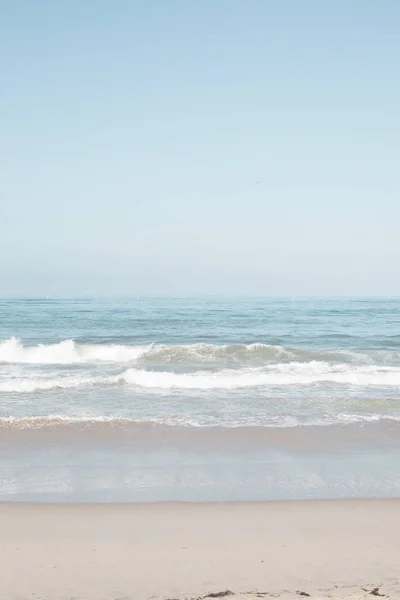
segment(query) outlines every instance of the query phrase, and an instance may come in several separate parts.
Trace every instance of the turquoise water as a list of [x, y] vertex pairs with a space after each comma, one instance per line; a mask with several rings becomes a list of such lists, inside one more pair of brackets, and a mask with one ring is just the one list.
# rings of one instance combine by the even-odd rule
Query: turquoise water
[[400, 299], [157, 299], [135, 298], [131, 299], [76, 299], [72, 300], [0, 299], [0, 457], [2, 468], [0, 498], [77, 501], [256, 499], [306, 497], [386, 496], [400, 495]]

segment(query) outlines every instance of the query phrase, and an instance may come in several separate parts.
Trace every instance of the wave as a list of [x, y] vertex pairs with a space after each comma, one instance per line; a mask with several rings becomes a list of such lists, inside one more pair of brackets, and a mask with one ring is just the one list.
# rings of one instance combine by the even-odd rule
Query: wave
[[58, 389], [75, 389], [84, 386], [90, 386], [109, 383], [110, 378], [104, 377], [91, 378], [87, 377], [63, 377], [51, 379], [27, 378], [14, 378], [4, 381], [0, 381], [0, 392], [9, 393], [31, 393], [37, 391], [48, 391]]
[[14, 336], [0, 343], [0, 363], [22, 364], [57, 365], [104, 363], [156, 365], [183, 364], [199, 364], [227, 366], [258, 366], [279, 363], [321, 361], [366, 364], [376, 361], [398, 361], [400, 357], [399, 353], [374, 351], [364, 353], [341, 350], [314, 352], [301, 349], [286, 348], [282, 346], [257, 343], [224, 345], [200, 343], [183, 345], [151, 344], [143, 345], [101, 344], [80, 344], [70, 339], [54, 344], [41, 344], [34, 346], [27, 346]]
[[212, 390], [229, 391], [237, 389], [289, 386], [306, 386], [331, 383], [352, 386], [400, 386], [400, 367], [386, 367], [374, 365], [364, 366], [341, 364], [336, 365], [324, 362], [313, 361], [306, 363], [288, 363], [274, 364], [261, 368], [224, 369], [216, 371], [206, 371], [202, 370], [191, 373], [183, 373], [148, 370], [131, 367], [119, 374], [106, 376], [88, 377], [83, 373], [79, 375], [40, 378], [27, 375], [0, 380], [0, 392], [30, 393], [38, 390], [65, 389], [101, 385], [106, 386], [123, 385], [150, 390]]
[[0, 362], [7, 363], [21, 364], [62, 365], [97, 362], [123, 363], [128, 362], [134, 362], [145, 352], [147, 347], [143, 346], [104, 345], [78, 344], [71, 340], [65, 340], [56, 344], [40, 344], [36, 346], [24, 346], [19, 339], [13, 337], [0, 343]]
[[156, 372], [130, 368], [115, 379], [119, 381], [145, 388], [168, 389], [229, 390], [243, 388], [271, 386], [306, 385], [329, 382], [359, 386], [400, 386], [400, 367], [379, 367], [375, 366], [357, 367], [350, 367], [346, 365], [333, 365], [313, 361], [309, 363], [294, 363], [273, 365], [262, 370], [251, 369], [231, 370], [224, 370], [214, 373], [206, 372], [186, 373]]

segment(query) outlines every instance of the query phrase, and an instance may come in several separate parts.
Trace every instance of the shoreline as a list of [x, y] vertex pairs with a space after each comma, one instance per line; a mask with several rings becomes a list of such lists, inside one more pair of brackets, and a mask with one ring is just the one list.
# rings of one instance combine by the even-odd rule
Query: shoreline
[[400, 598], [400, 572], [398, 566], [400, 551], [400, 499], [351, 500], [319, 500], [211, 503], [55, 504], [14, 502], [0, 503], [0, 529], [2, 536], [0, 547], [0, 598], [6, 600], [36, 596], [50, 599], [83, 598], [90, 600], [200, 598], [228, 590], [241, 600], [259, 597], [293, 598], [308, 594], [315, 598], [369, 598], [374, 589], [393, 598]]
[[199, 507], [220, 507], [235, 506], [239, 507], [243, 506], [284, 505], [296, 504], [300, 505], [327, 504], [355, 504], [353, 503], [368, 504], [377, 503], [381, 504], [388, 503], [388, 504], [399, 503], [399, 512], [400, 510], [400, 495], [389, 497], [363, 497], [361, 496], [333, 498], [298, 498], [262, 500], [214, 500], [210, 501], [192, 500], [181, 500], [177, 501], [173, 500], [145, 501], [107, 501], [81, 502], [77, 501], [65, 502], [44, 501], [40, 500], [35, 501], [15, 500], [0, 500], [0, 514], [2, 508], [15, 506], [38, 507], [68, 508], [69, 507], [93, 508], [102, 507], [118, 508], [153, 507], [163, 506], [182, 507], [188, 506]]

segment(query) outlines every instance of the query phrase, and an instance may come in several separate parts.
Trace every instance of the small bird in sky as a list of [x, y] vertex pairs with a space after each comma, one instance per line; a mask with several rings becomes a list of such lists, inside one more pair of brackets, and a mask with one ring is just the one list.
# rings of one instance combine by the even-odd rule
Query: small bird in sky
[[256, 184], [259, 184], [260, 182], [260, 180], [258, 180], [257, 179]]

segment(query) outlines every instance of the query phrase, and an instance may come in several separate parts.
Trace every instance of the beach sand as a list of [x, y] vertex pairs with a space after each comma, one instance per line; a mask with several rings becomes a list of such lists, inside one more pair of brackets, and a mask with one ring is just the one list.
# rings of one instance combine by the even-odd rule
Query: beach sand
[[400, 599], [400, 500], [351, 500], [347, 501], [322, 501], [225, 504], [64, 505], [0, 504], [0, 599], [77, 599], [96, 600], [176, 598], [197, 598], [229, 590], [239, 599], [262, 597], [300, 598], [309, 594], [313, 598], [371, 598], [379, 594]]

